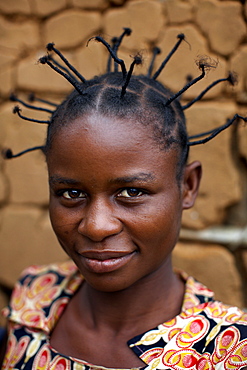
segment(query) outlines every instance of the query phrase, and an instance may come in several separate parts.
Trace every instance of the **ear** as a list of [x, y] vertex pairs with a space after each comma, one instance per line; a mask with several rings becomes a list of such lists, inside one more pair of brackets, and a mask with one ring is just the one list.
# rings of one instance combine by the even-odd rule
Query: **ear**
[[192, 207], [193, 206], [197, 196], [199, 188], [201, 178], [202, 174], [202, 167], [200, 162], [199, 161], [195, 161], [190, 164], [186, 165], [183, 178], [183, 204], [182, 202], [183, 209], [188, 209]]

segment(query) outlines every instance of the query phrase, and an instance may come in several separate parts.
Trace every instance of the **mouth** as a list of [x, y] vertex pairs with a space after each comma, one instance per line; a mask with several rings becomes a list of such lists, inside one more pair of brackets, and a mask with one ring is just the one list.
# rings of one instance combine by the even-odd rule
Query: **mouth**
[[87, 270], [91, 272], [100, 274], [101, 273], [105, 273], [112, 272], [122, 267], [130, 261], [134, 257], [135, 252], [125, 252], [107, 251], [103, 252], [91, 251], [86, 251], [79, 254], [83, 263]]

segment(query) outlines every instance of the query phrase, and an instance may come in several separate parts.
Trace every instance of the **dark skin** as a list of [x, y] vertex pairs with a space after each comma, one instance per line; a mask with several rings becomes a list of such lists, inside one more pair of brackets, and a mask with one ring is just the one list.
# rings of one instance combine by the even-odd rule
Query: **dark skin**
[[47, 155], [47, 160], [50, 182], [50, 215], [54, 230], [62, 247], [77, 265], [85, 280], [80, 288], [70, 302], [51, 335], [51, 346], [63, 354], [84, 360], [97, 365], [114, 368], [128, 368], [145, 366], [125, 343], [130, 339], [172, 318], [180, 313], [184, 292], [184, 283], [172, 270], [171, 253], [177, 241], [180, 228], [182, 211], [193, 206], [198, 190], [201, 174], [201, 166], [199, 162], [194, 162], [186, 166], [179, 182], [176, 177], [179, 154], [177, 149], [161, 150], [150, 129], [137, 122], [122, 121], [94, 114], [74, 120], [71, 126], [59, 131]]

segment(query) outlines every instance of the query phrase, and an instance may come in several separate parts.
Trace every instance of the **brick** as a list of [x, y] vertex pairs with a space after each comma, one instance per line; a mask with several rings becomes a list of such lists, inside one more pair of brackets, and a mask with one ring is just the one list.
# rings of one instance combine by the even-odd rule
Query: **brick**
[[[92, 40], [88, 45], [88, 47], [83, 47], [79, 49], [75, 54], [76, 61], [76, 65], [78, 69], [84, 77], [88, 79], [100, 74], [106, 73], [107, 63], [108, 58], [109, 54], [104, 47], [104, 46]], [[151, 60], [151, 54], [145, 50], [142, 54], [144, 59], [144, 63], [140, 66], [135, 66], [134, 74], [146, 74], [148, 66], [147, 60]], [[118, 55], [119, 58], [124, 60], [127, 70], [128, 70], [133, 60], [130, 53], [125, 51], [119, 50]], [[113, 60], [112, 62], [111, 70], [113, 70]], [[119, 65], [119, 72], [121, 69]]]
[[[151, 50], [143, 50], [139, 53], [141, 54], [143, 59], [143, 63], [141, 65], [135, 66], [135, 68], [133, 74], [139, 75], [142, 74], [146, 75], [148, 70], [149, 64], [151, 60], [152, 55], [150, 51]], [[118, 56], [125, 61], [126, 66], [127, 70], [129, 69], [131, 64], [133, 61], [133, 57], [134, 53], [132, 53], [124, 51], [119, 51]]]
[[111, 3], [119, 6], [120, 5], [124, 4], [125, 0], [111, 0]]
[[[36, 152], [27, 154], [21, 158], [10, 160], [6, 163], [5, 173], [8, 179], [10, 190], [10, 203], [26, 203], [43, 205], [47, 205], [49, 196], [47, 175], [46, 166], [45, 160], [43, 155], [39, 152]], [[23, 147], [26, 149], [34, 145], [30, 139], [30, 143], [28, 147]], [[13, 145], [13, 149], [15, 148]]]
[[[199, 194], [193, 208], [184, 212], [183, 217], [183, 224], [187, 227], [197, 228], [198, 227], [203, 227], [214, 224], [219, 224], [223, 222], [226, 216], [226, 208], [231, 205], [236, 203], [240, 200], [241, 194], [238, 173], [231, 156], [230, 149], [230, 144], [231, 130], [229, 129], [224, 131], [211, 141], [205, 144], [191, 147], [189, 162], [196, 160], [201, 161], [203, 169], [203, 174]], [[189, 135], [192, 135], [210, 130], [223, 124], [236, 113], [237, 109], [234, 103], [199, 102], [186, 111], [187, 124]]]
[[209, 40], [211, 46], [214, 51], [223, 55], [228, 55], [234, 52], [246, 34], [246, 26], [242, 16], [242, 6], [240, 3], [231, 1], [223, 2], [212, 0], [198, 2], [198, 8], [196, 16], [196, 21], [198, 25], [206, 34]]
[[84, 46], [78, 49], [75, 53], [76, 67], [84, 77], [88, 79], [92, 78], [96, 75], [98, 75], [106, 72], [106, 66], [108, 58], [108, 54], [105, 49], [104, 46], [92, 40], [88, 45], [89, 46]]
[[9, 94], [14, 88], [14, 77], [15, 67], [12, 67], [11, 65], [0, 69], [0, 82], [1, 80], [0, 89], [0, 96], [5, 97], [7, 97]]
[[[165, 27], [165, 19], [162, 14], [162, 4], [159, 2], [147, 0], [143, 1], [139, 0], [127, 2], [126, 7], [107, 10], [103, 19], [104, 29], [106, 34], [112, 37], [121, 34], [123, 27], [130, 27], [133, 31], [130, 37], [126, 37], [123, 41], [122, 45], [130, 49], [140, 50], [147, 47], [148, 42], [156, 40], [160, 32]], [[145, 21], [145, 28], [144, 25], [144, 19]]]
[[[8, 180], [8, 185], [10, 193], [10, 202], [19, 203], [27, 203], [43, 205], [48, 203], [48, 190], [46, 165], [44, 157], [40, 151], [29, 153], [19, 158], [5, 161], [4, 166], [4, 173]], [[12, 114], [12, 107], [16, 104], [13, 103], [9, 105], [9, 112], [7, 109], [7, 105], [2, 115], [2, 122], [5, 133], [5, 138], [2, 146], [13, 149], [13, 153], [18, 153], [18, 152], [36, 145], [42, 145], [44, 142], [46, 131], [46, 125], [41, 125], [34, 123], [24, 121], [17, 116]], [[23, 108], [23, 114], [32, 118], [37, 118], [38, 113]]]
[[[11, 105], [8, 103], [4, 104], [1, 104], [0, 107], [1, 122], [0, 139], [0, 147], [2, 148], [5, 142], [7, 133], [7, 122], [9, 117], [9, 113], [11, 110], [12, 105]], [[0, 156], [0, 166], [2, 163], [2, 159]]]
[[[8, 199], [8, 188], [6, 178], [3, 174], [4, 173], [0, 172], [0, 203], [5, 203]], [[1, 172], [1, 168], [0, 170]]]
[[247, 45], [243, 45], [245, 46], [240, 47], [233, 56], [230, 61], [230, 68], [231, 70], [236, 72], [238, 76], [238, 82], [234, 89], [229, 88], [228, 90], [233, 90], [237, 95], [237, 100], [241, 103], [247, 103], [247, 73], [246, 69], [247, 61]]
[[95, 12], [90, 12], [71, 9], [63, 12], [51, 18], [45, 23], [44, 28], [44, 34], [45, 42], [55, 42], [59, 48], [70, 48], [78, 45], [87, 40], [90, 36], [94, 36], [99, 30], [101, 26], [101, 17], [99, 13]]
[[0, 50], [0, 68], [4, 68], [9, 66], [17, 59], [15, 53], [9, 53], [9, 50], [5, 48], [3, 49], [5, 50]]
[[28, 0], [10, 0], [6, 1], [1, 1], [0, 4], [0, 10], [2, 13], [9, 14], [17, 13], [22, 14], [30, 14], [31, 12], [30, 4]]
[[207, 287], [215, 292], [215, 298], [227, 304], [236, 306], [243, 307], [243, 297], [241, 291], [241, 280], [233, 258], [232, 254], [223, 247], [216, 245], [212, 245], [181, 243], [180, 241], [174, 249], [173, 258], [174, 266], [185, 271], [207, 286]]
[[41, 0], [43, 1], [37, 0], [32, 0], [32, 6], [33, 12], [35, 15], [42, 16], [48, 16], [56, 12], [60, 11], [65, 8], [67, 4], [66, 0], [53, 1], [47, 0]]
[[87, 9], [94, 9], [98, 10], [101, 9], [105, 9], [108, 5], [109, 7], [108, 0], [72, 0], [73, 7], [74, 6], [76, 6], [80, 8]]
[[41, 51], [30, 57], [24, 59], [18, 64], [17, 71], [17, 80], [16, 84], [17, 89], [23, 89], [28, 91], [37, 92], [52, 92], [69, 93], [73, 88], [69, 82], [57, 73], [51, 69], [48, 65], [42, 65], [37, 62], [39, 58], [46, 53]]
[[[239, 138], [240, 152], [242, 157], [247, 161], [247, 126], [242, 124], [239, 129]], [[246, 112], [245, 115], [246, 117]]]
[[19, 53], [24, 51], [22, 50], [29, 49], [36, 46], [39, 42], [39, 32], [38, 25], [34, 21], [16, 22], [8, 21], [3, 18], [0, 18], [0, 46], [8, 48], [9, 50], [13, 50], [17, 49]]
[[21, 271], [26, 267], [33, 264], [43, 264], [66, 260], [68, 258], [59, 246], [50, 224], [48, 216], [48, 211], [42, 211], [33, 207], [14, 207], [12, 206], [5, 209], [1, 226], [0, 239], [1, 249], [0, 272], [0, 281], [9, 286], [13, 286]]
[[[162, 51], [162, 52], [157, 58], [155, 65], [154, 71], [158, 68], [166, 56], [172, 49], [177, 41], [177, 34], [185, 33], [186, 41], [182, 42], [179, 48], [169, 61], [158, 78], [162, 83], [175, 92], [179, 91], [185, 84], [188, 75], [190, 75], [194, 78], [200, 75], [201, 73], [195, 62], [200, 55], [205, 55], [219, 62], [218, 67], [207, 72], [205, 78], [194, 85], [183, 95], [183, 98], [191, 99], [197, 96], [201, 91], [218, 78], [226, 77], [227, 73], [227, 69], [226, 63], [222, 58], [218, 58], [208, 50], [206, 40], [198, 31], [194, 26], [189, 25], [169, 27], [166, 31], [165, 29], [158, 45]], [[224, 84], [218, 84], [206, 94], [205, 98], [209, 99], [220, 95], [224, 87]]]
[[[239, 151], [241, 156], [247, 161], [247, 129], [246, 122], [245, 124], [242, 120], [240, 121], [239, 122], [238, 134], [239, 146]], [[238, 108], [237, 113], [244, 117], [247, 117], [246, 105], [239, 105]]]
[[[75, 53], [75, 64], [84, 77], [88, 79], [100, 74], [106, 73], [107, 63], [109, 55], [106, 49], [102, 44], [95, 41], [91, 40], [87, 47], [83, 46], [84, 47], [78, 49]], [[151, 59], [151, 54], [146, 51], [142, 53], [144, 58], [144, 62], [142, 66], [135, 66], [134, 74], [146, 74], [148, 66], [147, 58]], [[120, 49], [118, 53], [118, 57], [124, 60], [127, 69], [129, 69], [131, 62], [132, 64], [133, 59], [131, 56], [130, 52], [124, 51]], [[112, 62], [112, 71], [113, 69], [113, 60]], [[121, 70], [120, 65], [118, 70]]]
[[192, 5], [186, 2], [182, 1], [179, 1], [169, 0], [164, 4], [166, 4], [166, 8], [167, 10], [169, 23], [179, 23], [188, 22], [192, 20], [193, 19], [192, 6]]
[[[22, 150], [24, 146], [29, 146], [31, 141], [33, 145], [41, 145], [44, 141], [46, 133], [47, 125], [43, 124], [34, 123], [25, 121], [18, 117], [18, 115], [12, 113], [13, 108], [16, 104], [15, 102], [9, 102], [1, 106], [1, 128], [5, 134], [3, 138], [2, 145], [6, 145], [15, 146], [16, 151]], [[23, 107], [22, 110], [22, 114], [32, 118], [48, 119], [50, 114], [46, 113], [33, 111], [33, 110]], [[25, 95], [20, 94], [19, 97], [26, 101]], [[21, 104], [18, 103], [17, 105], [21, 107]]]
[[0, 229], [2, 227], [3, 219], [3, 213], [2, 209], [4, 208], [0, 208]]

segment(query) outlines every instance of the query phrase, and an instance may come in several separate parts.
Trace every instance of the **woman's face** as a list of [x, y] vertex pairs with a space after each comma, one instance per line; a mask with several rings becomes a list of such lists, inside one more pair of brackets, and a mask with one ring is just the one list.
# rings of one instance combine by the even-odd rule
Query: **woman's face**
[[192, 186], [182, 179], [180, 187], [176, 179], [178, 152], [174, 149], [167, 151], [161, 150], [153, 138], [151, 129], [136, 122], [127, 122], [95, 115], [76, 119], [68, 126], [58, 132], [52, 143], [47, 158], [50, 186], [50, 215], [53, 228], [62, 247], [76, 264], [87, 282], [96, 289], [103, 291], [118, 291], [139, 283], [155, 274], [163, 274], [170, 262], [170, 254], [178, 238], [182, 209], [191, 207], [189, 189]]

